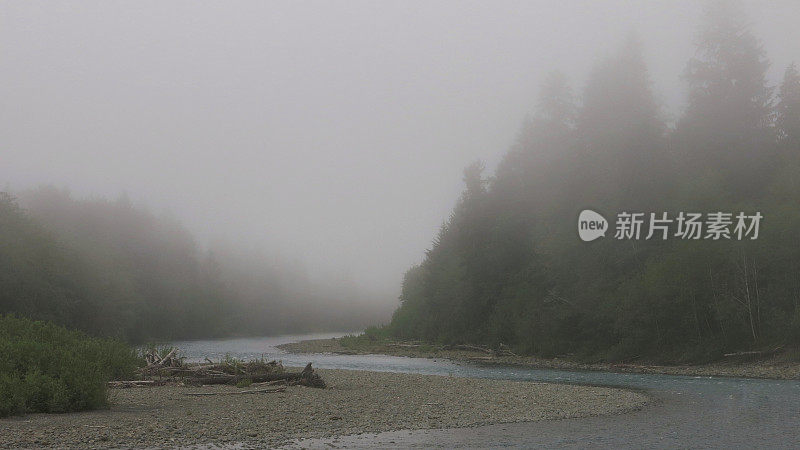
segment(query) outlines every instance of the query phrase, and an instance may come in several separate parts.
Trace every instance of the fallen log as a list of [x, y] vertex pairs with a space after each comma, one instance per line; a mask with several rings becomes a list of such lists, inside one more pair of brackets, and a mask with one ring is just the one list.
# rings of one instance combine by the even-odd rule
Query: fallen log
[[495, 357], [491, 356], [473, 356], [466, 358], [470, 361], [493, 361]]
[[177, 358], [178, 348], [172, 348], [163, 358], [159, 355], [157, 349], [153, 349], [143, 355], [147, 365], [143, 370], [149, 370], [151, 371], [166, 367], [180, 367], [182, 364], [182, 358]]
[[198, 392], [186, 393], [183, 395], [192, 396], [204, 396], [227, 395], [239, 395], [243, 394], [264, 393], [271, 393], [282, 392], [286, 391], [287, 387], [281, 387], [277, 388], [256, 389], [240, 391], [232, 392]]
[[177, 348], [173, 348], [164, 358], [162, 358], [158, 365], [164, 365], [169, 362], [170, 362], [173, 357], [176, 353], [178, 349]]
[[516, 357], [517, 355], [506, 345], [502, 343], [500, 343], [497, 352], [496, 351], [497, 356], [511, 356]]
[[729, 353], [722, 355], [725, 357], [739, 356], [754, 355], [760, 355], [766, 353], [762, 351], [744, 351], [742, 352]]
[[254, 383], [250, 386], [270, 386], [282, 384], [288, 384], [287, 380], [277, 380], [273, 381], [256, 383]]
[[128, 381], [108, 381], [108, 388], [127, 388], [136, 387], [159, 386], [165, 384], [165, 382], [160, 380], [132, 380]]
[[779, 346], [772, 350], [754, 351], [745, 351], [729, 353], [723, 354], [724, 357], [747, 356], [760, 355], [769, 355], [777, 353], [783, 348], [783, 346]]
[[400, 343], [390, 343], [386, 344], [387, 347], [404, 348], [418, 348], [422, 346], [418, 344]]
[[446, 350], [455, 350], [476, 351], [491, 354], [495, 353], [493, 350], [486, 348], [473, 345], [463, 344], [459, 344], [457, 345], [453, 345], [443, 346], [442, 348]]

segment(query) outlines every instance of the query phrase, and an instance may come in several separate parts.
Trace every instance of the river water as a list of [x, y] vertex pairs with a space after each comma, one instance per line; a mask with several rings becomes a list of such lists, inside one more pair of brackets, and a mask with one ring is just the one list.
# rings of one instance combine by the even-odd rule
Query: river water
[[472, 365], [441, 360], [374, 355], [295, 354], [275, 348], [283, 343], [340, 336], [344, 333], [215, 340], [173, 342], [190, 361], [199, 361], [206, 357], [216, 360], [228, 355], [243, 359], [262, 358], [282, 360], [286, 366], [302, 366], [311, 361], [314, 367], [445, 375], [468, 377], [614, 386], [645, 390], [658, 401], [640, 411], [619, 416], [541, 421], [529, 423], [493, 425], [462, 429], [402, 431], [296, 442], [294, 447], [319, 448], [344, 447], [349, 448], [394, 447], [493, 448], [567, 447], [632, 448], [654, 447], [665, 448], [720, 448], [800, 448], [800, 380], [787, 381], [713, 377], [703, 377], [519, 368]]

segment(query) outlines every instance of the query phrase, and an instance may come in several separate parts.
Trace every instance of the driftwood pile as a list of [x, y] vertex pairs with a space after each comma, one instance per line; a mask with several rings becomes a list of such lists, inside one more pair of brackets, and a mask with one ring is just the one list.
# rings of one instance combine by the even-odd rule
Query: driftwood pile
[[274, 361], [266, 363], [256, 361], [232, 365], [225, 363], [217, 364], [213, 363], [209, 364], [188, 365], [178, 368], [157, 369], [157, 375], [182, 379], [183, 383], [201, 385], [226, 384], [237, 385], [241, 383], [256, 383], [279, 382], [288, 385], [300, 385], [318, 388], [325, 388], [325, 382], [313, 369], [310, 362], [301, 372], [286, 372], [281, 363]]
[[186, 385], [207, 385], [224, 384], [241, 386], [262, 385], [283, 385], [270, 388], [243, 391], [239, 393], [270, 392], [284, 391], [286, 386], [297, 385], [319, 388], [326, 388], [325, 382], [313, 369], [311, 363], [307, 364], [303, 370], [298, 372], [287, 372], [281, 363], [275, 360], [267, 362], [263, 360], [243, 361], [228, 359], [216, 363], [206, 359], [206, 363], [187, 364], [178, 355], [177, 349], [173, 349], [161, 358], [156, 350], [152, 350], [144, 355], [147, 365], [139, 369], [140, 380], [130, 381], [114, 381], [109, 383], [109, 387], [121, 388], [160, 385], [171, 383], [178, 383]]
[[178, 348], [173, 348], [163, 357], [160, 356], [158, 351], [154, 348], [143, 355], [147, 364], [147, 368], [164, 367], [179, 367], [183, 365], [183, 358], [177, 358]]

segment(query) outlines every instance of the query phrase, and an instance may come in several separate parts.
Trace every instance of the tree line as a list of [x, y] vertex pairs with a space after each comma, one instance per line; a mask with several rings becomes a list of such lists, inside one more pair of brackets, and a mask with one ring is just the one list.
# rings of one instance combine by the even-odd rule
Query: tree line
[[113, 337], [136, 343], [158, 340], [219, 337], [233, 335], [270, 335], [308, 331], [354, 330], [381, 319], [386, 313], [381, 306], [369, 307], [353, 287], [326, 285], [310, 280], [298, 266], [274, 260], [276, 256], [266, 251], [236, 249], [232, 245], [211, 244], [208, 249], [201, 248], [187, 229], [174, 218], [154, 215], [145, 209], [134, 205], [124, 196], [112, 201], [101, 198], [76, 199], [66, 190], [45, 186], [14, 194], [0, 192], [0, 314], [12, 313], [21, 317], [48, 321], [97, 336]]
[[[688, 61], [683, 77], [688, 89], [688, 106], [678, 120], [667, 122], [652, 89], [640, 41], [633, 35], [618, 50], [595, 66], [580, 96], [574, 94], [564, 76], [553, 72], [542, 85], [533, 117], [525, 122], [516, 141], [490, 178], [479, 161], [464, 170], [465, 191], [420, 263], [405, 273], [399, 307], [386, 331], [398, 337], [449, 343], [507, 344], [524, 353], [545, 356], [568, 355], [587, 360], [625, 361], [640, 358], [677, 362], [711, 360], [725, 352], [800, 344], [800, 210], [800, 75], [794, 63], [788, 67], [777, 90], [766, 82], [769, 62], [761, 44], [736, 4], [717, 2], [706, 9], [696, 41], [696, 56]], [[582, 242], [577, 235], [577, 216], [586, 207], [602, 213], [611, 221], [618, 211], [667, 212], [673, 218], [679, 211], [760, 213], [764, 216], [757, 240], [686, 240], [673, 236], [666, 240], [617, 240], [611, 233], [593, 242]]]

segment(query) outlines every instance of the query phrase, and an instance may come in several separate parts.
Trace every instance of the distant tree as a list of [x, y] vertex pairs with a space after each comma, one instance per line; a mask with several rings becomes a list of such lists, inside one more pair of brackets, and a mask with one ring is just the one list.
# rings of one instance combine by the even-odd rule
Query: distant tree
[[776, 109], [776, 122], [780, 139], [794, 150], [800, 150], [800, 75], [794, 62], [786, 68], [783, 80], [780, 87]]
[[613, 197], [630, 207], [652, 203], [653, 195], [668, 174], [663, 138], [665, 127], [661, 118], [660, 109], [651, 90], [651, 83], [644, 59], [641, 43], [636, 35], [631, 35], [616, 53], [600, 62], [594, 69], [587, 82], [583, 95], [583, 104], [577, 118], [577, 133], [580, 140], [579, 159], [575, 164], [582, 169], [576, 179], [580, 187], [575, 188], [576, 192], [596, 192], [596, 202], [606, 203]]
[[622, 136], [627, 137], [646, 135], [657, 136], [663, 133], [664, 127], [660, 117], [659, 107], [651, 91], [651, 83], [644, 59], [641, 41], [636, 35], [630, 35], [617, 53], [601, 61], [594, 69], [587, 83], [583, 96], [583, 104], [578, 117], [578, 132], [589, 144], [598, 139], [603, 140], [610, 138], [617, 140]]
[[492, 188], [497, 201], [506, 202], [505, 207], [530, 211], [557, 199], [566, 187], [565, 179], [554, 179], [552, 175], [558, 173], [569, 164], [575, 148], [574, 134], [577, 111], [574, 95], [565, 77], [561, 72], [553, 71], [547, 76], [542, 84], [535, 104], [536, 108], [532, 115], [525, 119], [514, 143], [498, 165]]
[[416, 265], [407, 270], [403, 279], [400, 298], [401, 304], [399, 308], [394, 312], [392, 319], [392, 330], [395, 335], [406, 338], [413, 338], [423, 335], [423, 331], [429, 325], [425, 319], [430, 316], [423, 311], [429, 306], [425, 301], [424, 289], [425, 277], [425, 268], [420, 265]]
[[574, 97], [566, 76], [562, 72], [554, 71], [549, 73], [541, 87], [537, 103], [537, 109], [534, 116], [535, 126], [555, 135], [562, 135], [568, 133], [574, 128], [577, 111]]
[[754, 129], [770, 126], [772, 90], [766, 83], [766, 72], [770, 64], [761, 43], [753, 34], [749, 23], [738, 2], [724, 1], [714, 1], [706, 8], [701, 29], [696, 39], [697, 54], [688, 64], [685, 76], [690, 88], [689, 106], [684, 121], [712, 133], [731, 139], [752, 133]]
[[696, 56], [689, 61], [684, 77], [689, 87], [689, 102], [685, 114], [678, 124], [679, 140], [684, 157], [684, 168], [696, 178], [719, 176], [723, 179], [721, 188], [733, 196], [746, 197], [755, 195], [766, 185], [770, 172], [777, 166], [773, 122], [772, 88], [767, 85], [766, 72], [770, 64], [760, 41], [753, 34], [749, 23], [738, 2], [716, 1], [709, 4], [705, 11], [700, 31], [696, 39]]
[[487, 182], [482, 175], [485, 169], [485, 165], [482, 161], [478, 160], [466, 167], [464, 171], [464, 178], [463, 178], [466, 188], [464, 195], [465, 200], [478, 198], [486, 193], [486, 186]]
[[0, 192], [0, 314], [13, 313], [29, 318], [44, 319], [73, 327], [97, 331], [97, 324], [91, 313], [93, 305], [87, 295], [84, 274], [85, 265], [74, 253], [64, 248], [52, 235], [26, 213], [17, 203], [16, 199], [6, 192]]

